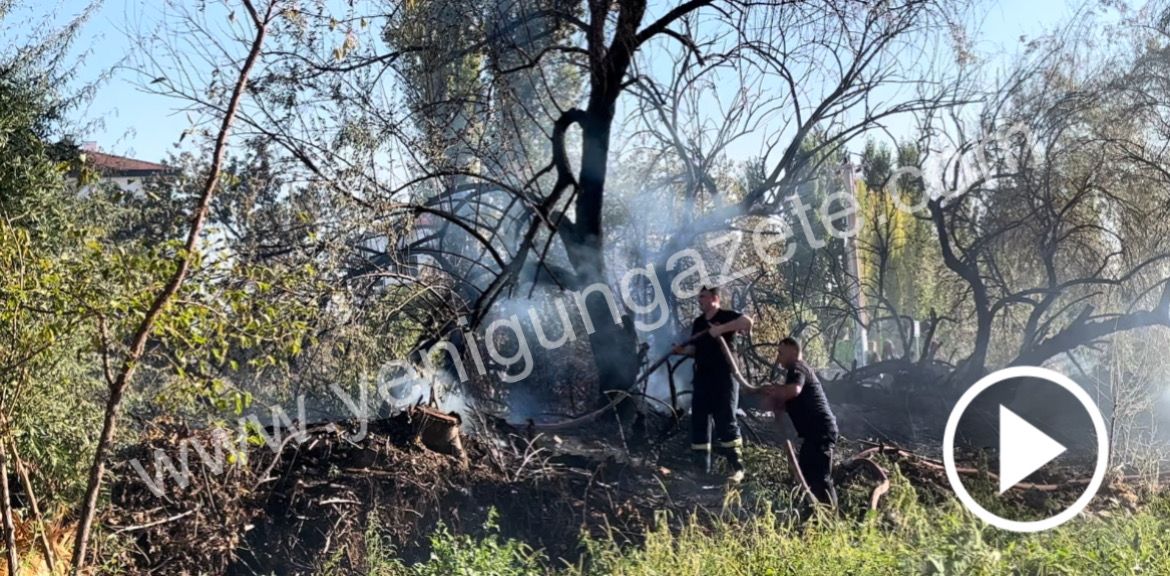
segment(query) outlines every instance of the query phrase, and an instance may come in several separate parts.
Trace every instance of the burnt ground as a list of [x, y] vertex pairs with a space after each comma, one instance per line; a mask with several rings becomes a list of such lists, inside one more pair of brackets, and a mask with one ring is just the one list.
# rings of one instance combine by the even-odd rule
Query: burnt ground
[[[252, 449], [246, 466], [230, 466], [223, 475], [204, 469], [193, 451], [189, 459], [193, 472], [186, 488], [170, 482], [163, 497], [155, 496], [128, 463], [135, 458], [147, 464], [156, 450], [164, 450], [178, 463], [180, 446], [196, 441], [210, 446], [209, 433], [160, 423], [143, 442], [120, 455], [112, 489], [113, 504], [103, 524], [121, 537], [104, 554], [139, 569], [165, 575], [206, 572], [234, 574], [311, 574], [326, 558], [359, 574], [363, 566], [364, 530], [373, 520], [407, 563], [429, 556], [428, 536], [441, 522], [456, 533], [481, 534], [491, 509], [498, 510], [500, 535], [523, 540], [552, 558], [578, 559], [581, 530], [636, 545], [661, 510], [680, 522], [695, 512], [720, 511], [728, 491], [722, 477], [701, 475], [691, 466], [686, 434], [663, 434], [663, 442], [623, 448], [618, 426], [602, 423], [569, 433], [528, 435], [515, 430], [463, 439], [468, 453], [466, 466], [459, 458], [429, 450], [414, 437], [410, 423], [403, 417], [369, 423], [369, 435], [360, 443], [349, 442], [335, 426], [311, 427], [308, 440], [298, 445], [291, 441], [276, 458], [263, 446]], [[144, 468], [153, 476], [155, 467], [148, 463]]]
[[[718, 476], [703, 475], [690, 463], [686, 421], [653, 420], [641, 441], [608, 420], [556, 434], [535, 434], [496, 423], [491, 431], [464, 438], [467, 460], [429, 450], [419, 441], [416, 422], [402, 415], [370, 423], [367, 438], [351, 443], [338, 425], [314, 426], [303, 443], [288, 442], [277, 455], [262, 445], [249, 450], [247, 458], [217, 474], [191, 457], [192, 474], [186, 487], [169, 483], [163, 496], [154, 495], [128, 464], [135, 458], [148, 463], [157, 449], [176, 456], [185, 440], [209, 441], [209, 432], [158, 422], [142, 440], [117, 457], [111, 490], [112, 505], [102, 520], [108, 538], [99, 553], [108, 561], [128, 566], [135, 573], [312, 574], [327, 562], [339, 573], [364, 574], [367, 527], [374, 525], [405, 562], [425, 560], [431, 551], [428, 536], [442, 523], [456, 533], [483, 535], [490, 510], [499, 511], [499, 536], [521, 540], [550, 557], [575, 561], [581, 556], [580, 537], [583, 531], [636, 547], [647, 529], [663, 518], [676, 528], [693, 519], [714, 523], [730, 515], [754, 515], [761, 500], [791, 503], [798, 486], [782, 452], [783, 439], [770, 418], [745, 418], [750, 477], [742, 486], [730, 487]], [[875, 500], [880, 508], [884, 481], [896, 467], [926, 501], [952, 497], [938, 462], [888, 444], [846, 440], [840, 446], [837, 469], [842, 515], [862, 515]], [[1099, 500], [1116, 505], [1134, 504], [1123, 489]], [[1043, 494], [1076, 489], [1059, 485], [1038, 490]]]

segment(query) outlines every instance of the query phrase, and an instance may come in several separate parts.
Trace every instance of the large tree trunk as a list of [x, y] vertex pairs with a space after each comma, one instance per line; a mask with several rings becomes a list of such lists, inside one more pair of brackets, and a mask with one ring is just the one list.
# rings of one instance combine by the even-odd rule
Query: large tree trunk
[[[602, 231], [602, 211], [612, 115], [612, 108], [599, 113], [591, 111], [582, 122], [583, 146], [580, 174], [580, 190], [576, 206], [577, 218], [566, 237], [567, 251], [575, 273], [577, 290], [586, 290], [593, 286], [609, 286], [606, 267]], [[613, 390], [627, 390], [632, 387], [638, 371], [637, 339], [632, 320], [617, 290], [612, 290], [620, 314], [616, 322], [608, 301], [600, 294], [589, 292], [586, 309], [594, 329], [589, 337], [599, 381], [599, 390], [603, 393]]]
[[[656, 35], [666, 33], [672, 23], [703, 6], [710, 4], [711, 0], [691, 0], [675, 7], [644, 30], [639, 31], [646, 9], [646, 0], [625, 0], [615, 3], [598, 0], [590, 0], [587, 5], [590, 17], [586, 35], [590, 65], [590, 89], [588, 106], [584, 113], [576, 112], [564, 118], [582, 128], [582, 151], [574, 220], [563, 229], [566, 247], [580, 288], [607, 284], [602, 227], [602, 213], [611, 131], [617, 100], [625, 86], [626, 76], [635, 52], [643, 42]], [[624, 312], [621, 321], [615, 324], [607, 301], [598, 295], [588, 300], [587, 309], [594, 327], [590, 337], [602, 391], [631, 388], [636, 378], [638, 369], [637, 340], [632, 317]], [[561, 151], [553, 156], [561, 156], [556, 168], [563, 178], [569, 170], [568, 163], [563, 161], [563, 129], [554, 139], [554, 145]], [[607, 45], [605, 41], [613, 9], [617, 10], [612, 41]], [[625, 311], [625, 306], [616, 297], [620, 310]]]
[[984, 374], [991, 336], [992, 325], [994, 317], [987, 289], [982, 277], [977, 260], [962, 258], [955, 250], [950, 230], [947, 226], [942, 200], [932, 200], [928, 204], [932, 223], [939, 239], [941, 253], [946, 266], [962, 278], [971, 288], [977, 323], [977, 327], [972, 354], [960, 363], [952, 376], [952, 382], [963, 388], [979, 379]]
[[986, 374], [987, 355], [990, 347], [994, 316], [991, 312], [985, 288], [980, 285], [973, 290], [976, 312], [977, 328], [971, 355], [956, 368], [956, 382], [964, 387], [973, 383]]
[[[624, 322], [620, 325], [610, 322], [611, 312], [606, 302], [599, 297], [590, 300], [588, 310], [591, 317], [599, 320], [595, 321], [596, 330], [589, 336], [599, 380], [599, 388], [602, 393], [615, 390], [628, 391], [633, 385], [638, 373], [637, 335], [628, 313], [623, 318]], [[610, 400], [607, 395], [601, 400]]]

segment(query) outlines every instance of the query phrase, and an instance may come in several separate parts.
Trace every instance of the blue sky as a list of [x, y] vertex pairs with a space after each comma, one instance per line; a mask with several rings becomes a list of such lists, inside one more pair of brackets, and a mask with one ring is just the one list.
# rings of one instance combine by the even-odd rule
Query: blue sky
[[[174, 144], [188, 124], [185, 114], [175, 111], [179, 103], [160, 96], [143, 93], [137, 84], [140, 80], [134, 70], [114, 70], [112, 78], [101, 87], [91, 105], [78, 116], [85, 120], [101, 119], [102, 125], [85, 139], [96, 141], [104, 151], [154, 161], [160, 160], [175, 149]], [[972, 23], [978, 53], [997, 54], [1005, 63], [1017, 49], [1021, 36], [1032, 38], [1050, 30], [1074, 11], [1079, 2], [1071, 3], [1064, 0], [1033, 0], [1024, 3], [992, 0], [980, 4], [981, 17], [976, 17]], [[139, 49], [134, 40], [134, 30], [149, 28], [163, 16], [165, 10], [157, 0], [106, 0], [84, 31], [78, 47], [90, 50], [79, 73], [82, 80], [95, 78], [130, 52]], [[64, 0], [56, 4], [56, 21], [61, 21], [81, 11], [87, 3], [81, 0]], [[24, 9], [25, 15], [36, 19], [43, 18], [53, 5], [38, 3]], [[216, 4], [216, 0], [208, 0], [207, 4]]]

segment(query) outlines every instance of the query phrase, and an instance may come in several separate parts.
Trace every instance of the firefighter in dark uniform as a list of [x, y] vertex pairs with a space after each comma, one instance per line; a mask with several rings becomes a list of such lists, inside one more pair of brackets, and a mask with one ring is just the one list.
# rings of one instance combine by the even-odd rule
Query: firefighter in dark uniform
[[836, 496], [831, 477], [832, 454], [838, 437], [838, 427], [822, 387], [813, 369], [802, 359], [800, 343], [792, 337], [781, 339], [776, 359], [777, 364], [786, 370], [783, 385], [764, 386], [761, 390], [769, 407], [778, 418], [786, 411], [802, 441], [798, 457], [798, 465], [813, 495], [819, 502], [836, 506]]
[[714, 421], [715, 452], [727, 458], [731, 481], [736, 482], [743, 480], [744, 472], [741, 456], [742, 441], [736, 415], [738, 404], [738, 387], [732, 377], [732, 369], [716, 338], [723, 338], [730, 352], [735, 350], [735, 333], [749, 331], [752, 325], [751, 318], [738, 312], [720, 308], [720, 289], [703, 287], [699, 294], [700, 316], [693, 321], [691, 337], [699, 336], [692, 344], [684, 347], [676, 346], [674, 352], [694, 356], [694, 369], [692, 407], [692, 451], [703, 472], [710, 473], [710, 455], [712, 448], [711, 427], [708, 420]]

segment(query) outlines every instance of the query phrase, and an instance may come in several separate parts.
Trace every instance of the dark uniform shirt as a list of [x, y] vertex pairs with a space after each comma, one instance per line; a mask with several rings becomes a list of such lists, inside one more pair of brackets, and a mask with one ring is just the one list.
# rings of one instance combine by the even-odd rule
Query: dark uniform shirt
[[[708, 336], [697, 339], [694, 343], [695, 349], [694, 359], [696, 376], [707, 378], [730, 378], [731, 369], [717, 341]], [[719, 309], [710, 321], [702, 314], [692, 324], [692, 336], [708, 331], [715, 324], [725, 324], [741, 317], [741, 313], [730, 310]], [[730, 351], [734, 354], [735, 350], [735, 332], [722, 333], [722, 337], [727, 344]]]
[[803, 360], [798, 360], [787, 372], [785, 384], [803, 384], [802, 392], [795, 398], [787, 402], [785, 407], [799, 436], [806, 439], [836, 439], [838, 433], [837, 424], [821, 385], [813, 369]]

